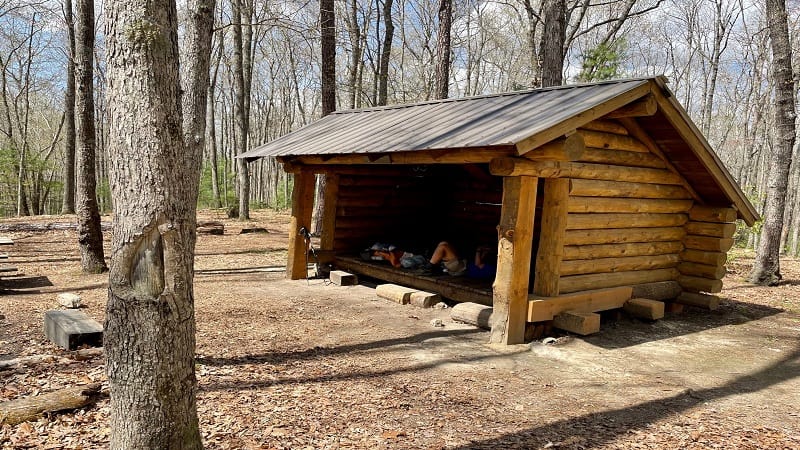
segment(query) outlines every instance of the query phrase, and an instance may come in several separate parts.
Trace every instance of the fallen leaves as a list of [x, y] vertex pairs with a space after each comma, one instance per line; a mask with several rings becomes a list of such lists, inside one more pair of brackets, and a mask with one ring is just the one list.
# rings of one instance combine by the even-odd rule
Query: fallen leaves
[[[364, 287], [343, 288], [284, 280], [282, 273], [246, 272], [242, 268], [281, 265], [285, 259], [287, 216], [260, 212], [253, 224], [270, 229], [270, 234], [237, 234], [238, 221], [227, 221], [225, 236], [199, 236], [197, 269], [224, 269], [196, 276], [198, 409], [204, 443], [208, 449], [531, 449], [548, 447], [562, 449], [765, 449], [800, 448], [800, 416], [786, 394], [797, 386], [796, 378], [789, 378], [774, 390], [754, 384], [746, 399], [733, 391], [719, 398], [708, 393], [726, 380], [711, 380], [705, 371], [689, 373], [683, 358], [691, 358], [701, 345], [717, 346], [722, 361], [741, 354], [761, 355], [763, 348], [777, 348], [775, 359], [789, 353], [798, 336], [797, 316], [780, 315], [766, 308], [796, 308], [800, 300], [800, 286], [784, 285], [773, 288], [753, 288], [733, 277], [747, 272], [748, 258], [737, 258], [723, 294], [730, 298], [718, 312], [687, 313], [663, 324], [664, 328], [716, 320], [720, 325], [638, 342], [643, 357], [635, 358], [636, 344], [607, 349], [592, 345], [598, 341], [559, 337], [566, 345], [545, 346], [549, 356], [500, 354], [484, 346], [486, 333], [458, 328], [441, 309], [414, 309], [380, 301]], [[47, 277], [55, 286], [21, 294], [0, 296], [0, 309], [8, 317], [0, 323], [0, 358], [54, 354], [53, 360], [0, 372], [0, 402], [74, 385], [106, 381], [103, 358], [72, 358], [45, 341], [41, 329], [42, 312], [53, 307], [56, 290], [80, 290], [90, 316], [101, 322], [104, 316], [105, 276], [83, 276], [78, 272], [72, 232], [52, 231], [25, 235], [13, 252], [25, 259], [24, 272]], [[12, 427], [0, 426], [0, 449], [103, 449], [108, 447], [108, 399], [93, 407], [49, 416]], [[763, 318], [755, 328], [769, 338], [769, 345], [754, 347], [739, 327], [756, 317]], [[728, 373], [731, 379], [744, 378], [763, 364], [755, 358], [752, 366], [738, 366]], [[791, 260], [781, 264], [786, 278], [800, 279], [800, 263]], [[608, 333], [618, 333], [621, 343], [635, 334], [622, 322]], [[698, 335], [711, 331], [713, 344], [699, 342]], [[657, 324], [638, 330], [646, 336], [660, 328]], [[442, 320], [446, 328], [431, 328], [433, 319]], [[209, 219], [222, 219], [206, 212]]]

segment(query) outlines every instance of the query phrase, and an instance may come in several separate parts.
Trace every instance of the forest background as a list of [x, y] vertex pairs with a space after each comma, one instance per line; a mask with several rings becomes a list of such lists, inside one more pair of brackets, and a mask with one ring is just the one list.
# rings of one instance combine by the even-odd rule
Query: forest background
[[[766, 200], [769, 163], [775, 142], [773, 82], [770, 72], [772, 57], [763, 1], [747, 0], [567, 0], [563, 82], [568, 84], [608, 79], [665, 75], [676, 95], [756, 207], [761, 211]], [[520, 90], [539, 86], [541, 61], [545, 44], [542, 0], [340, 0], [333, 2], [335, 26], [336, 109], [359, 108]], [[246, 178], [233, 156], [309, 123], [322, 115], [320, 1], [225, 0], [217, 2], [212, 46], [208, 117], [199, 206], [235, 208], [242, 194], [252, 207], [286, 208], [293, 182], [274, 159], [265, 158], [249, 164]], [[74, 31], [71, 0], [0, 0], [0, 216], [55, 214], [74, 211], [75, 148], [69, 149], [71, 89], [68, 82], [73, 57]], [[102, 7], [98, 1], [94, 50], [97, 200], [102, 212], [112, 211], [108, 174], [108, 113], [104, 99], [105, 66]], [[791, 165], [781, 248], [793, 255], [800, 253], [800, 164]], [[794, 65], [795, 94], [800, 77], [800, 1], [790, 0], [786, 3]], [[756, 248], [759, 227], [736, 234], [739, 246]], [[445, 90], [442, 96], [439, 54], [444, 41], [449, 45]], [[449, 39], [442, 39], [442, 24], [450, 21]], [[795, 140], [792, 161], [800, 149]]]

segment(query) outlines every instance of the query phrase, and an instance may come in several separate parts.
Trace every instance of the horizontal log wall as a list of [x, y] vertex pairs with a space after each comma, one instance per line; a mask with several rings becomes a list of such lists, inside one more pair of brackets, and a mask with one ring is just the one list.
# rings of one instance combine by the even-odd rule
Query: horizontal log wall
[[[570, 186], [567, 227], [563, 259], [560, 265], [560, 294], [584, 290], [677, 280], [682, 274], [679, 269], [689, 220], [689, 213], [694, 203], [691, 193], [681, 185], [683, 178], [668, 169], [668, 165], [617, 121], [607, 120], [593, 122], [578, 132], [583, 133], [587, 148], [578, 163], [604, 164], [608, 168], [594, 178], [589, 171], [573, 170]], [[607, 174], [620, 173], [617, 179], [610, 179]]]
[[727, 252], [733, 245], [733, 238], [736, 228], [735, 222], [737, 215], [735, 209], [724, 207], [712, 207], [696, 205], [689, 212], [689, 220], [685, 226], [686, 234], [683, 240], [685, 250], [680, 253], [681, 262], [678, 266], [681, 276], [677, 279], [683, 290], [692, 293], [716, 293], [722, 290], [722, 279], [726, 273], [725, 264]]

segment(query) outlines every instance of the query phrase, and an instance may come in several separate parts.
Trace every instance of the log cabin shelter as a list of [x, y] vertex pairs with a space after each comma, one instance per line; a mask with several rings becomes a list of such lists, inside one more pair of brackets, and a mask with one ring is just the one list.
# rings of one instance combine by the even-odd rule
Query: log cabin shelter
[[[297, 231], [311, 225], [316, 174], [324, 174], [325, 190], [319, 256], [336, 268], [435, 293], [456, 301], [493, 305], [492, 342], [523, 343], [526, 328], [551, 321], [557, 327], [585, 335], [599, 329], [599, 311], [622, 308], [655, 320], [663, 314], [665, 301], [715, 308], [718, 303], [727, 251], [732, 247], [737, 218], [752, 226], [759, 215], [661, 77], [564, 86], [517, 92], [337, 112], [239, 156], [251, 160], [268, 156], [276, 157], [294, 177], [287, 276], [295, 280], [307, 277], [307, 245]], [[412, 251], [445, 240], [452, 243], [468, 258], [479, 244], [497, 245], [497, 270], [494, 280], [473, 280], [462, 277], [430, 276], [359, 258], [359, 253], [376, 242], [390, 243]]]

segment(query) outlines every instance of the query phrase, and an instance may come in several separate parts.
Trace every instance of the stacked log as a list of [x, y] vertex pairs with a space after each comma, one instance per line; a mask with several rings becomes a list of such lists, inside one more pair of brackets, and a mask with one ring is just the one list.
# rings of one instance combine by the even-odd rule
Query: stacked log
[[629, 133], [626, 127], [614, 120], [597, 120], [579, 129], [587, 148], [577, 163], [567, 169], [559, 166], [537, 167], [538, 171], [559, 172], [570, 177], [568, 213], [562, 258], [559, 269], [559, 293], [563, 294], [582, 290], [674, 281], [681, 275], [677, 270], [687, 231], [688, 213], [693, 204], [691, 193], [684, 188], [681, 177], [669, 169], [667, 164], [644, 143]]
[[685, 226], [686, 234], [683, 241], [685, 249], [681, 254], [681, 263], [677, 266], [682, 275], [677, 279], [683, 290], [694, 295], [686, 295], [679, 297], [678, 301], [687, 304], [712, 308], [719, 304], [719, 297], [707, 295], [720, 292], [722, 288], [722, 279], [726, 273], [724, 264], [726, 260], [726, 254], [733, 244], [733, 237], [736, 227], [734, 222], [737, 216], [736, 212], [733, 208], [717, 207], [711, 207], [696, 205], [689, 211], [689, 220]]

